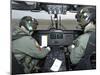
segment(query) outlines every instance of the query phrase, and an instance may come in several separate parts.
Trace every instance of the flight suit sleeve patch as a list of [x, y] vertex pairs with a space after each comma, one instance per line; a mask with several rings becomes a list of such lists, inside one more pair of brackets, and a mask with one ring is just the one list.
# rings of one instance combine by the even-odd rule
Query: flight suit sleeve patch
[[79, 45], [79, 41], [78, 40], [74, 40], [76, 41], [73, 41], [73, 43], [75, 46], [76, 47], [80, 46]]

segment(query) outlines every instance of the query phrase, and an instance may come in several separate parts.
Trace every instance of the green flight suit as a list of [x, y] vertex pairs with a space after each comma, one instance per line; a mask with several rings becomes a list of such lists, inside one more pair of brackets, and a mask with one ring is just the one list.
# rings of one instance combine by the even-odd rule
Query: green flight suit
[[84, 31], [84, 34], [81, 35], [75, 40], [73, 42], [74, 47], [72, 47], [72, 45], [68, 47], [69, 51], [70, 51], [70, 55], [71, 63], [73, 64], [77, 64], [80, 60], [84, 54], [86, 48], [90, 35], [92, 31], [95, 31], [95, 27], [92, 25], [93, 26], [90, 25], [86, 27]]
[[40, 59], [44, 59], [42, 58], [46, 57], [46, 55], [50, 52], [48, 51], [51, 51], [46, 48], [40, 48], [36, 46], [36, 40], [30, 36], [30, 35], [23, 31], [22, 31], [18, 26], [12, 34], [12, 40], [13, 38], [12, 43], [12, 50], [17, 60], [19, 60], [22, 64], [23, 62], [24, 67], [25, 67], [24, 71], [26, 72], [24, 73], [28, 73], [32, 70], [33, 66], [37, 64], [39, 60]]

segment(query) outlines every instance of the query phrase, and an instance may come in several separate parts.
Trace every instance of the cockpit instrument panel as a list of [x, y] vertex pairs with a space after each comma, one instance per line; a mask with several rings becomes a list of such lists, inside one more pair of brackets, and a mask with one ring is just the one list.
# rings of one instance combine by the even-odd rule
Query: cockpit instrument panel
[[34, 35], [33, 33], [32, 36], [33, 37], [37, 40], [40, 45], [41, 45], [41, 40], [42, 40], [41, 36], [46, 35], [47, 37], [47, 45], [50, 46], [58, 45], [59, 46], [67, 46], [73, 43], [71, 42], [83, 32], [79, 30], [61, 30], [57, 29], [59, 30], [56, 29], [54, 30], [40, 30], [34, 31]]

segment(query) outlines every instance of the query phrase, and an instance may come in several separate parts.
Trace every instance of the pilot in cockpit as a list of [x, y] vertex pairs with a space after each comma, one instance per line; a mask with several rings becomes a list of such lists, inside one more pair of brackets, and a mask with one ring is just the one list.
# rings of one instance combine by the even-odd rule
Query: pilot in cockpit
[[69, 47], [70, 55], [71, 63], [73, 64], [75, 64], [79, 63], [79, 62], [84, 55], [84, 53], [86, 49], [87, 44], [90, 36], [92, 32], [95, 32], [96, 26], [96, 9], [92, 7], [85, 7], [79, 11], [76, 15], [77, 23], [78, 21], [79, 27], [80, 25], [83, 30], [84, 30], [84, 34], [80, 35], [77, 39], [73, 41], [73, 44]]
[[45, 57], [50, 51], [50, 48], [49, 47], [45, 47], [45, 48], [40, 46], [37, 41], [33, 38], [32, 39], [31, 35], [36, 29], [38, 25], [38, 21], [30, 16], [24, 16], [21, 20], [19, 26], [20, 27], [16, 27], [14, 32], [12, 34], [12, 51], [15, 57], [20, 64], [24, 66], [24, 72], [26, 73], [30, 73], [34, 71], [36, 69], [38, 69], [36, 66], [39, 61], [39, 59], [41, 59]]

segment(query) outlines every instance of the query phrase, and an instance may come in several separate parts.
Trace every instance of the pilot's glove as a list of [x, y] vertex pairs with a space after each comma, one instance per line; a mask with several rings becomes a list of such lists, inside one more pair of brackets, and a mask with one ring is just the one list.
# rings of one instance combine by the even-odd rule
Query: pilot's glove
[[37, 47], [43, 49], [41, 48], [45, 48], [50, 51], [51, 50], [50, 47], [46, 46], [40, 46], [36, 40], [35, 42]]
[[50, 47], [48, 46], [40, 46], [40, 48], [45, 48], [50, 51], [51, 51]]

